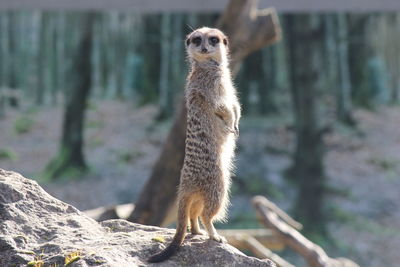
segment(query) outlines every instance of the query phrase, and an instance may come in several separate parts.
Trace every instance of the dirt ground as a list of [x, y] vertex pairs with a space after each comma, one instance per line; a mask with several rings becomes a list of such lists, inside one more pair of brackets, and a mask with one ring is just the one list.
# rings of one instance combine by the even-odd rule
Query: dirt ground
[[[326, 137], [327, 149], [325, 165], [331, 191], [326, 200], [329, 207], [331, 221], [329, 228], [337, 243], [339, 248], [328, 252], [335, 256], [346, 256], [356, 261], [362, 266], [396, 266], [400, 261], [400, 178], [400, 107], [384, 107], [375, 112], [357, 111], [355, 115], [359, 123], [359, 131], [351, 131], [342, 127], [336, 127], [335, 132]], [[156, 159], [163, 141], [168, 131], [170, 122], [154, 124], [152, 119], [156, 114], [156, 107], [148, 106], [137, 109], [128, 103], [116, 101], [103, 101], [90, 104], [86, 127], [85, 140], [86, 144], [85, 155], [91, 172], [83, 179], [53, 183], [41, 183], [49, 193], [60, 199], [72, 204], [81, 210], [121, 203], [134, 202]], [[287, 128], [284, 121], [271, 118], [243, 118], [238, 150], [236, 178], [234, 179], [232, 204], [230, 210], [229, 227], [257, 227], [249, 200], [253, 194], [265, 194], [289, 212], [296, 191], [282, 178], [282, 173], [291, 163], [290, 152], [293, 147], [293, 135]], [[17, 171], [27, 177], [33, 177], [41, 181], [40, 174], [48, 162], [56, 153], [61, 130], [62, 112], [60, 108], [47, 107], [40, 110], [8, 111], [6, 117], [0, 120], [0, 150], [6, 150], [13, 155], [9, 159], [0, 157], [0, 168]], [[15, 129], [17, 122], [22, 117], [29, 117], [33, 122], [26, 133], [16, 133]]]

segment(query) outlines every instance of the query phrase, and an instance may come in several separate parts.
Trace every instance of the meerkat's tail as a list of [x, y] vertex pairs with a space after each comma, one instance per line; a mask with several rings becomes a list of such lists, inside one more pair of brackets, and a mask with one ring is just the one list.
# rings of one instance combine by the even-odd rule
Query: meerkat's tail
[[185, 237], [188, 224], [189, 216], [190, 201], [190, 197], [183, 197], [179, 202], [177, 226], [176, 233], [172, 241], [166, 249], [161, 252], [150, 257], [148, 260], [149, 263], [153, 263], [160, 262], [164, 261], [168, 259], [176, 253], [182, 244]]

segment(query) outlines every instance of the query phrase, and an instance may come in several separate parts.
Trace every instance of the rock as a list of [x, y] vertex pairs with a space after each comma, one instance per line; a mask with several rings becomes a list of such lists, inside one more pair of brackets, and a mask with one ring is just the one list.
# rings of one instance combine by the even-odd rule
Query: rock
[[[99, 223], [84, 214], [72, 206], [54, 198], [48, 194], [34, 181], [27, 179], [16, 173], [0, 170], [0, 266], [4, 267], [13, 266], [42, 266], [41, 262], [46, 266], [114, 266], [118, 267], [133, 266], [147, 266], [146, 258], [164, 248], [172, 238], [174, 230], [131, 223], [124, 220], [110, 220]], [[188, 234], [183, 246], [176, 255], [169, 260], [159, 264], [152, 264], [158, 266], [276, 266], [269, 260], [261, 260], [245, 255], [230, 245], [217, 243], [201, 236], [193, 236]]]

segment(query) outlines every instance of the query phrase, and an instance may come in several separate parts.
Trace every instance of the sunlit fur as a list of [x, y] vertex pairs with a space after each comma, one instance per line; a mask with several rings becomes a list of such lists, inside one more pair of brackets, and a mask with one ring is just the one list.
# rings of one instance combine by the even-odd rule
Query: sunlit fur
[[[178, 193], [178, 211], [177, 230], [172, 242], [164, 251], [151, 257], [148, 261], [153, 262], [163, 261], [173, 255], [183, 242], [186, 232], [186, 228], [190, 224], [192, 234], [202, 234], [198, 221], [199, 217], [211, 239], [220, 242], [225, 242], [224, 238], [217, 233], [213, 225], [214, 221], [225, 219], [231, 178], [230, 178], [240, 115], [240, 106], [236, 94], [236, 90], [232, 84], [230, 72], [228, 68], [228, 46], [226, 37], [219, 29], [201, 28], [189, 34], [185, 43], [190, 64], [190, 72], [188, 76], [186, 88], [187, 126], [185, 156]], [[214, 45], [209, 44], [209, 38], [213, 36], [218, 37], [220, 41]], [[191, 41], [196, 37], [201, 37], [201, 43], [196, 44]]]

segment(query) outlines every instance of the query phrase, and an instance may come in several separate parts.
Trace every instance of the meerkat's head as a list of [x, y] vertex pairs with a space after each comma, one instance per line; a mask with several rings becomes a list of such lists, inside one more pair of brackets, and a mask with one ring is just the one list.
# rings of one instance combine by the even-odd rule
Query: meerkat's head
[[196, 61], [201, 62], [209, 60], [213, 60], [219, 63], [227, 63], [228, 44], [228, 40], [225, 34], [216, 28], [211, 28], [203, 27], [195, 30], [187, 36], [186, 43], [186, 48], [189, 58], [190, 58]]

